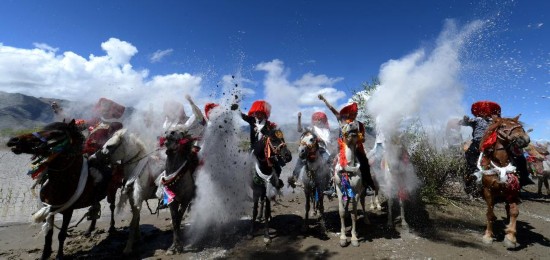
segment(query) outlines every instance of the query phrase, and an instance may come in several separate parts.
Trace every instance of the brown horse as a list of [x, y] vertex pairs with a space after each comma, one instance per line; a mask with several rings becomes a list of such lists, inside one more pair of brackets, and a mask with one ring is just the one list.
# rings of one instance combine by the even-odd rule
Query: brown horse
[[[74, 210], [91, 206], [99, 207], [99, 199], [105, 198], [105, 193], [97, 197], [92, 175], [88, 174], [87, 160], [82, 155], [82, 146], [84, 137], [76, 126], [74, 119], [70, 123], [58, 122], [47, 125], [42, 131], [17, 136], [10, 139], [7, 144], [15, 154], [27, 153], [33, 155], [34, 164], [39, 166], [34, 169], [33, 177], [41, 179], [40, 199], [45, 206], [32, 216], [36, 222], [46, 221], [42, 229], [46, 232], [45, 243], [41, 259], [48, 259], [52, 252], [51, 246], [52, 242], [54, 216], [57, 212], [63, 215], [62, 225], [58, 236], [59, 244], [57, 258], [60, 259], [64, 257], [63, 248], [64, 242], [67, 236], [67, 230]], [[95, 228], [95, 218], [90, 228]]]
[[522, 148], [526, 147], [530, 142], [530, 138], [519, 121], [519, 115], [514, 118], [503, 118], [493, 117], [493, 121], [486, 131], [480, 145], [481, 155], [477, 166], [481, 169], [482, 195], [487, 204], [487, 227], [483, 238], [483, 242], [489, 244], [493, 242], [493, 223], [497, 219], [493, 211], [495, 203], [499, 201], [504, 201], [507, 215], [509, 222], [505, 231], [506, 234], [504, 240], [506, 247], [513, 248], [517, 247], [516, 232], [516, 223], [519, 212], [518, 206], [520, 186], [517, 172], [513, 164], [513, 156], [522, 156]]

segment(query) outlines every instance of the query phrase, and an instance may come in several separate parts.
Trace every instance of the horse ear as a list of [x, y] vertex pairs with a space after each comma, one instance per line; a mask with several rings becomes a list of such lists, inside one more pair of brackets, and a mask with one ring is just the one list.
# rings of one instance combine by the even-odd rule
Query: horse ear
[[70, 127], [72, 127], [76, 125], [76, 123], [75, 119], [72, 119], [69, 124]]
[[521, 115], [522, 114], [518, 114], [517, 116], [512, 119], [517, 122], [518, 122], [519, 118]]

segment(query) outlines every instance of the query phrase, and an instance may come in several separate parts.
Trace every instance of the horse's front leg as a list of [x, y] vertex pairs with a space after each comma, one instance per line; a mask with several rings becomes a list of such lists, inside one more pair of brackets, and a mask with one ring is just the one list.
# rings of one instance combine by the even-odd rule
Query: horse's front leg
[[134, 194], [133, 189], [129, 194], [129, 200], [132, 213], [132, 219], [129, 226], [129, 237], [125, 248], [123, 251], [124, 255], [128, 255], [132, 253], [133, 251], [133, 246], [138, 239], [139, 241], [140, 233], [139, 235], [140, 229], [139, 231], [140, 214], [141, 200], [140, 202], [136, 202], [134, 198]]
[[[173, 240], [172, 245], [168, 249], [166, 253], [168, 255], [172, 255], [183, 251], [183, 246], [181, 236], [181, 221], [183, 217], [183, 213], [180, 209], [180, 204], [178, 201], [174, 201], [169, 204], [169, 208], [172, 220]], [[182, 203], [181, 207], [183, 207]]]
[[337, 195], [338, 197], [339, 213], [341, 225], [340, 238], [340, 246], [343, 247], [347, 246], [347, 239], [345, 225], [345, 214], [346, 212], [343, 200], [342, 201], [343, 195], [339, 188], [336, 186]]
[[91, 221], [90, 226], [89, 226], [87, 231], [83, 234], [87, 237], [91, 235], [91, 234], [95, 229], [97, 220], [97, 216], [100, 210], [100, 206], [101, 207], [99, 202], [96, 202], [90, 207], [87, 214], [88, 214], [88, 218], [92, 220]]
[[63, 259], [64, 257], [63, 246], [64, 248], [64, 242], [67, 236], [67, 232], [68, 228], [73, 212], [73, 210], [67, 210], [62, 213], [63, 216], [62, 225], [58, 235], [59, 244], [58, 247], [58, 252], [56, 258], [57, 259]]
[[496, 219], [496, 217], [494, 213], [494, 199], [489, 188], [483, 188], [484, 192], [484, 196], [487, 206], [486, 219], [487, 217], [487, 224], [485, 233], [483, 237], [483, 242], [487, 244], [491, 244], [493, 241], [493, 224]]
[[399, 199], [400, 211], [401, 225], [402, 229], [408, 230], [409, 228], [409, 226], [407, 222], [406, 223], [404, 207], [404, 202], [400, 197]]
[[362, 209], [363, 215], [363, 220], [366, 225], [370, 224], [370, 221], [369, 221], [365, 205], [366, 192], [366, 188], [365, 190], [364, 188], [359, 197], [359, 198]]
[[51, 228], [48, 230], [45, 236], [45, 242], [44, 247], [41, 258], [43, 260], [49, 259], [52, 253], [52, 249], [51, 248], [52, 244], [53, 230], [54, 220], [54, 216], [50, 216], [52, 217], [48, 217], [46, 220]]
[[319, 219], [320, 223], [321, 231], [322, 234], [326, 234], [326, 228], [324, 216], [324, 197], [323, 193], [320, 193], [319, 198], [318, 206], [319, 214]]
[[[262, 196], [260, 196], [260, 202], [259, 207], [260, 205], [259, 214], [258, 221], [261, 222], [264, 220], [264, 213], [265, 213], [264, 210], [265, 198], [262, 194]], [[265, 216], [266, 219], [268, 217], [266, 216]]]
[[110, 226], [108, 232], [110, 233], [114, 233], [116, 231], [115, 224], [114, 213], [115, 207], [115, 203], [113, 202], [114, 203], [110, 203], [109, 207], [111, 212], [110, 222]]
[[387, 209], [388, 213], [387, 226], [388, 228], [392, 229], [394, 228], [393, 217], [393, 198], [390, 197], [392, 196], [385, 196], [389, 198], [387, 198]]
[[255, 226], [255, 222], [258, 214], [258, 210], [259, 196], [258, 197], [255, 191], [253, 191], [253, 212], [252, 217], [250, 230], [248, 235], [247, 236], [248, 239], [252, 239], [254, 234]]
[[271, 200], [264, 197], [265, 199], [265, 222], [264, 239], [264, 243], [267, 245], [271, 243], [271, 238], [269, 232], [269, 222], [271, 218]]
[[305, 199], [305, 213], [303, 225], [302, 230], [304, 233], [308, 231], [308, 224], [309, 218], [310, 204], [311, 198], [310, 193], [308, 188], [304, 189]]
[[504, 241], [506, 247], [509, 248], [513, 248], [517, 247], [517, 243], [516, 236], [517, 229], [516, 228], [517, 218], [519, 215], [519, 211], [517, 203], [513, 202], [515, 203], [509, 203], [507, 209], [509, 217], [509, 224], [508, 224], [506, 229], [505, 230], [506, 233]]
[[359, 198], [359, 195], [358, 195], [354, 198], [353, 199], [352, 204], [351, 217], [352, 221], [351, 238], [351, 242], [352, 246], [357, 247], [359, 246], [359, 242], [357, 236], [356, 230], [357, 216], [357, 202]]

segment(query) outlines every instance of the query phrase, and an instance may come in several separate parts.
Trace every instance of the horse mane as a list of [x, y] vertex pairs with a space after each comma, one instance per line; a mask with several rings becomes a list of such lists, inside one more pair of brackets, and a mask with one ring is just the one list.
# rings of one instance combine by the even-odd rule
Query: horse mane
[[[139, 149], [145, 151], [146, 149], [146, 147], [144, 143], [136, 134], [132, 133], [130, 133], [128, 137], [129, 137], [128, 140], [130, 140], [135, 144], [137, 145]], [[114, 133], [113, 134], [111, 138], [115, 137], [120, 138], [124, 137], [127, 133], [128, 132], [126, 128], [121, 128], [123, 129], [118, 130]]]
[[49, 131], [54, 130], [65, 131], [69, 132], [72, 137], [74, 137], [77, 144], [81, 145], [84, 143], [85, 139], [84, 135], [81, 132], [76, 126], [74, 123], [57, 122], [53, 122], [43, 127], [43, 130]]

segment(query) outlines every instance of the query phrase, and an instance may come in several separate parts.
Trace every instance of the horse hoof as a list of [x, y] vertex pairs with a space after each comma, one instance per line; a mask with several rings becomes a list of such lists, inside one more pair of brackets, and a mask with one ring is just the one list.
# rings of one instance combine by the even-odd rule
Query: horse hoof
[[116, 228], [114, 227], [110, 227], [108, 231], [109, 234], [112, 234], [116, 233]]
[[265, 244], [268, 245], [270, 244], [272, 240], [271, 239], [271, 238], [264, 237], [264, 239], [263, 239]]
[[504, 240], [504, 244], [507, 249], [513, 249], [518, 247], [519, 246], [517, 242], [514, 242], [505, 237]]
[[346, 247], [347, 245], [347, 240], [345, 239], [340, 239], [340, 246], [342, 247]]
[[305, 225], [301, 227], [301, 232], [303, 233], [307, 233], [308, 232], [308, 228], [306, 224], [303, 224]]
[[352, 240], [351, 243], [352, 246], [355, 247], [359, 247], [359, 241], [357, 240]]
[[247, 240], [252, 240], [253, 238], [253, 234], [247, 234], [246, 237]]
[[84, 232], [83, 236], [87, 238], [89, 238], [90, 237], [92, 232], [91, 231], [88, 231]]
[[409, 230], [409, 225], [408, 224], [404, 222], [404, 223], [401, 224], [401, 228], [404, 230]]
[[491, 237], [484, 236], [482, 240], [484, 242], [482, 243], [488, 244], [492, 244], [493, 242], [493, 238]]

